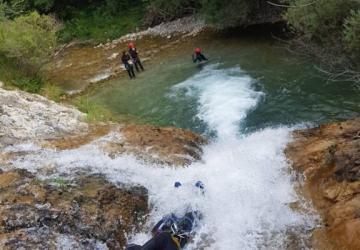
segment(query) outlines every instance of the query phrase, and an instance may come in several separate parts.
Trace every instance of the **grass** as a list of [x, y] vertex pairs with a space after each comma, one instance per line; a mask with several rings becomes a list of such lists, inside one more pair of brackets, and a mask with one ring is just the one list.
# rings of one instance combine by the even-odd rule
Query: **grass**
[[75, 106], [81, 111], [87, 114], [87, 121], [90, 122], [96, 122], [101, 121], [105, 122], [110, 121], [114, 121], [114, 117], [110, 111], [106, 109], [92, 101], [87, 97], [85, 96], [80, 96], [74, 103]]
[[5, 88], [10, 89], [18, 89], [32, 93], [40, 94], [52, 100], [56, 101], [60, 101], [60, 97], [64, 94], [60, 87], [53, 84], [47, 82], [38, 74], [33, 74], [29, 73], [21, 67], [15, 64], [14, 61], [5, 57], [0, 55], [0, 80], [5, 84]]
[[55, 101], [58, 102], [61, 100], [61, 96], [62, 96], [65, 94], [62, 88], [56, 85], [49, 83], [45, 83], [40, 92], [40, 94], [46, 97], [47, 98]]
[[39, 75], [35, 74], [27, 73], [27, 70], [22, 67], [18, 65], [12, 60], [0, 55], [0, 80], [4, 82], [6, 88], [12, 89], [16, 88], [32, 93], [39, 93], [44, 85], [44, 83], [42, 79]]
[[[62, 89], [58, 86], [45, 81], [38, 75], [35, 76], [27, 75], [23, 69], [19, 67], [10, 60], [0, 55], [0, 81], [4, 82], [5, 88], [10, 89], [20, 89], [31, 93], [35, 93], [40, 94], [52, 100], [59, 102], [61, 97], [64, 93]], [[87, 122], [110, 121], [117, 121], [111, 113], [111, 112], [107, 110], [101, 106], [95, 103], [85, 96], [76, 99], [73, 104], [81, 111], [87, 114]]]
[[114, 39], [130, 32], [135, 31], [137, 27], [140, 27], [142, 22], [143, 8], [142, 6], [138, 6], [126, 11], [121, 11], [115, 15], [111, 15], [102, 8], [92, 9], [75, 10], [72, 14], [73, 18], [64, 22], [64, 27], [58, 33], [59, 40], [64, 43], [70, 42], [70, 41], [75, 39], [84, 40], [92, 40], [98, 42], [103, 42], [109, 39]]

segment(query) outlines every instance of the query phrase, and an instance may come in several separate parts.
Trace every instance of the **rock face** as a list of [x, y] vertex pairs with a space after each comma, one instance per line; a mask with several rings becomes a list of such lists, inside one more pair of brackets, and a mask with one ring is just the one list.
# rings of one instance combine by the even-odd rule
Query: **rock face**
[[147, 193], [145, 189], [139, 187], [127, 188], [119, 188], [107, 182], [100, 176], [89, 176], [77, 177], [70, 182], [60, 179], [41, 181], [31, 174], [24, 170], [14, 170], [0, 173], [0, 249], [7, 249], [65, 249], [120, 249], [124, 246], [126, 241], [125, 234], [137, 229], [148, 212], [147, 203]]
[[[122, 183], [111, 184], [104, 177], [91, 175], [81, 170], [66, 174], [57, 171], [56, 166], [48, 163], [52, 156], [42, 158], [36, 164], [38, 168], [32, 173], [19, 168], [28, 166], [16, 165], [23, 160], [25, 156], [37, 158], [44, 148], [55, 147], [58, 151], [78, 148], [90, 144], [102, 149], [99, 154], [105, 153], [112, 157], [118, 157], [122, 154], [132, 154], [143, 160], [162, 164], [185, 165], [201, 158], [201, 145], [207, 142], [203, 138], [189, 131], [175, 128], [158, 128], [153, 126], [137, 125], [103, 124], [88, 125], [84, 121], [85, 115], [73, 108], [61, 106], [40, 96], [17, 91], [8, 91], [0, 89], [0, 136], [0, 249], [122, 249], [126, 241], [126, 236], [140, 228], [148, 213], [148, 204], [147, 189], [138, 186], [128, 187]], [[43, 179], [39, 179], [35, 174], [43, 175]], [[52, 179], [54, 175], [64, 177]]]
[[122, 144], [109, 145], [109, 151], [113, 154], [120, 152], [128, 152], [135, 154], [141, 158], [155, 163], [175, 165], [186, 165], [201, 159], [202, 151], [201, 146], [207, 142], [202, 137], [186, 130], [175, 128], [159, 128], [154, 126], [140, 125], [127, 125], [119, 129], [124, 138], [124, 143]]
[[[92, 142], [104, 150], [107, 154], [113, 158], [125, 154], [131, 154], [142, 160], [157, 164], [164, 164], [176, 166], [184, 166], [201, 159], [202, 151], [201, 145], [206, 144], [206, 140], [200, 136], [189, 131], [171, 127], [163, 128], [147, 125], [126, 125], [108, 124], [106, 125], [99, 125], [91, 127], [88, 134], [76, 136], [66, 136], [68, 137], [52, 140], [47, 140], [46, 146], [55, 147], [61, 150], [76, 148]], [[102, 139], [100, 137], [110, 137]]]
[[73, 133], [79, 133], [87, 130], [88, 126], [84, 121], [86, 115], [82, 113], [74, 108], [62, 106], [39, 95], [35, 95], [20, 91], [8, 91], [0, 88], [0, 147], [20, 141], [53, 138], [66, 135]]
[[360, 249], [360, 119], [355, 119], [349, 121], [317, 127], [312, 129], [296, 131], [294, 134], [295, 141], [288, 145], [286, 152], [288, 157], [293, 163], [294, 168], [305, 174], [304, 192], [311, 200], [320, 213], [325, 224], [314, 232], [314, 247], [321, 249]]

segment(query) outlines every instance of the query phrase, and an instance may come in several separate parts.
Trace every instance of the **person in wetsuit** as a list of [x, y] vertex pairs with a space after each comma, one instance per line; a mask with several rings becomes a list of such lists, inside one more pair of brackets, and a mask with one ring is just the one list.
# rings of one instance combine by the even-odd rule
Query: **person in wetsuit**
[[126, 52], [127, 51], [123, 51], [122, 55], [121, 60], [124, 65], [124, 66], [127, 71], [130, 78], [131, 79], [136, 77], [134, 72], [133, 65], [133, 64], [130, 57]]
[[[185, 246], [189, 241], [192, 236], [194, 236], [198, 223], [202, 217], [201, 213], [198, 211], [194, 211], [189, 208], [185, 215], [181, 217], [177, 216], [173, 213], [163, 217], [153, 228], [151, 231], [153, 237], [147, 242], [142, 246], [134, 244], [127, 245], [126, 250], [179, 250], [185, 247]], [[204, 195], [205, 189], [204, 184], [200, 181], [195, 182], [195, 187], [199, 190], [201, 195]], [[182, 183], [177, 180], [174, 184], [174, 188], [178, 189], [182, 187]]]
[[144, 69], [140, 59], [136, 48], [134, 44], [133, 43], [129, 43], [129, 53], [134, 65], [135, 65], [136, 71], [139, 72], [139, 66], [143, 72], [144, 70]]
[[186, 245], [193, 234], [196, 226], [196, 221], [200, 219], [200, 213], [196, 211], [194, 212], [187, 212], [184, 216], [179, 218], [175, 214], [171, 214], [162, 218], [154, 227], [152, 230], [153, 238], [151, 239], [142, 246], [133, 244], [127, 246], [126, 250], [178, 250], [182, 249]]
[[201, 49], [201, 48], [196, 48], [194, 54], [193, 53], [192, 58], [194, 63], [198, 62], [200, 63], [204, 61], [208, 61], [208, 59], [202, 54]]

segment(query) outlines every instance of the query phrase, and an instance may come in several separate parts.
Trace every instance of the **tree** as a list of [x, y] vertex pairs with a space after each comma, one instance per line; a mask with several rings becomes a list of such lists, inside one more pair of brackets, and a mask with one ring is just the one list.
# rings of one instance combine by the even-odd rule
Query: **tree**
[[57, 44], [56, 33], [58, 29], [58, 25], [53, 17], [38, 14], [36, 11], [29, 14], [17, 17], [12, 20], [5, 20], [0, 23], [0, 52], [7, 57], [15, 60], [20, 64], [36, 71], [47, 61], [54, 51]]
[[344, 41], [346, 49], [350, 52], [353, 58], [360, 58], [360, 10], [355, 11], [354, 9], [345, 21], [344, 28]]
[[220, 0], [201, 0], [202, 6], [201, 11], [206, 20], [211, 24], [218, 28], [224, 28], [240, 26], [245, 22], [248, 16], [250, 9], [250, 1], [246, 0], [230, 0], [226, 1]]

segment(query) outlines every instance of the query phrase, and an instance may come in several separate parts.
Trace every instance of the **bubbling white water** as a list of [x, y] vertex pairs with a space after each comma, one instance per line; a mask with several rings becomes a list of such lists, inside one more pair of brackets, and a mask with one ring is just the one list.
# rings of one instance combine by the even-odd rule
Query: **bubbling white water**
[[262, 93], [254, 91], [251, 87], [253, 79], [242, 72], [240, 68], [220, 69], [215, 68], [219, 65], [211, 65], [203, 70], [199, 73], [184, 82], [174, 86], [172, 89], [173, 93], [171, 96], [176, 97], [176, 93], [186, 90], [185, 95], [190, 96], [197, 96], [199, 105], [198, 110], [198, 117], [206, 123], [216, 133], [219, 138], [236, 136], [238, 132], [240, 123], [246, 116], [247, 112], [256, 106], [258, 100]]
[[[40, 165], [55, 164], [59, 172], [71, 175], [78, 169], [84, 169], [91, 173], [101, 173], [114, 183], [124, 183], [130, 185], [142, 185], [149, 190], [149, 202], [152, 208], [148, 223], [143, 232], [129, 237], [132, 242], [143, 243], [150, 238], [149, 227], [155, 223], [164, 215], [173, 212], [180, 214], [189, 209], [199, 210], [203, 216], [198, 233], [187, 249], [286, 249], [286, 238], [289, 231], [294, 232], [302, 238], [306, 238], [302, 233], [313, 226], [313, 217], [291, 210], [288, 204], [299, 200], [292, 185], [287, 163], [283, 151], [289, 139], [290, 128], [281, 127], [264, 129], [248, 135], [238, 135], [239, 125], [246, 117], [247, 112], [255, 107], [262, 93], [254, 91], [252, 87], [252, 79], [237, 68], [224, 70], [208, 67], [190, 79], [173, 87], [171, 91], [174, 98], [185, 90], [185, 95], [198, 98], [198, 115], [212, 130], [216, 131], [218, 139], [204, 147], [203, 160], [185, 168], [177, 168], [158, 166], [137, 160], [131, 155], [110, 158], [98, 148], [96, 142], [77, 149], [61, 151], [48, 150], [38, 150], [37, 154], [31, 154], [14, 161], [14, 165], [37, 172]], [[199, 194], [193, 184], [200, 179], [205, 185], [205, 195]], [[177, 189], [173, 187], [174, 181], [181, 181], [183, 186]], [[107, 140], [116, 135], [110, 135], [100, 140]]]

